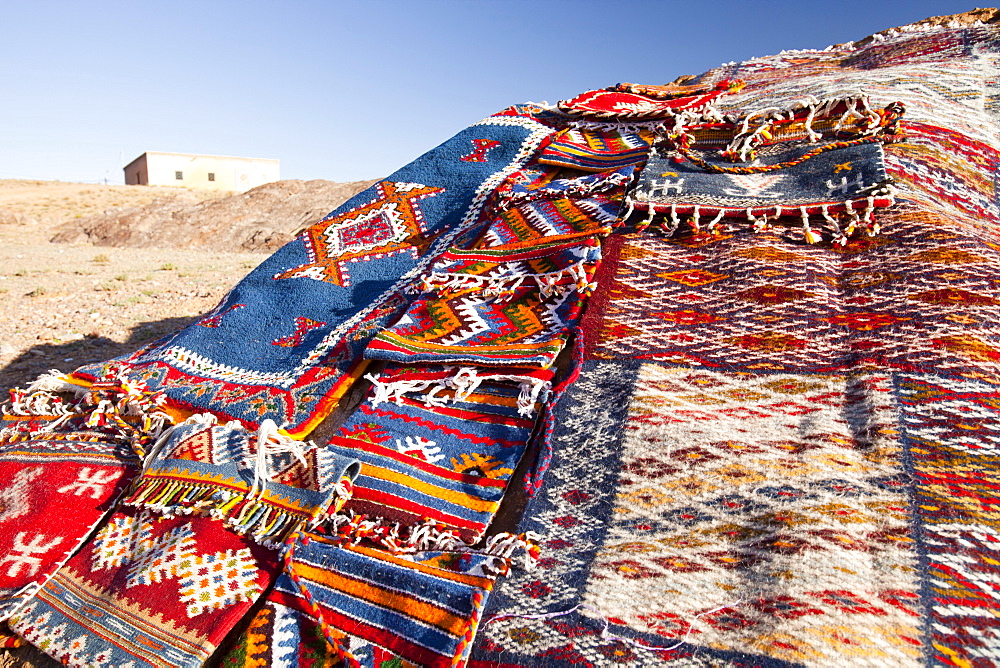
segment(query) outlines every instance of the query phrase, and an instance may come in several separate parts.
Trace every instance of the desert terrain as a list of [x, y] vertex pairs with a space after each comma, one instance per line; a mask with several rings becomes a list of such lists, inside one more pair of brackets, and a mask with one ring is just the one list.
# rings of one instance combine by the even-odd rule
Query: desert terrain
[[371, 182], [338, 184], [322, 181], [285, 181], [266, 185], [239, 195], [171, 187], [117, 186], [0, 179], [0, 295], [4, 303], [4, 314], [0, 319], [0, 397], [6, 398], [8, 388], [25, 385], [47, 370], [70, 371], [83, 364], [124, 354], [187, 324], [216, 304], [229, 288], [300, 229], [317, 220]]

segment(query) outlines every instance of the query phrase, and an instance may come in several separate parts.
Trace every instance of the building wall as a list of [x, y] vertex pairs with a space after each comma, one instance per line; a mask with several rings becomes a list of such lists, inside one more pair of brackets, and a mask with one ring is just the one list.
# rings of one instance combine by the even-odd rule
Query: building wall
[[126, 184], [135, 185], [182, 186], [209, 190], [244, 191], [262, 184], [280, 180], [280, 160], [154, 152], [146, 152], [124, 168]]

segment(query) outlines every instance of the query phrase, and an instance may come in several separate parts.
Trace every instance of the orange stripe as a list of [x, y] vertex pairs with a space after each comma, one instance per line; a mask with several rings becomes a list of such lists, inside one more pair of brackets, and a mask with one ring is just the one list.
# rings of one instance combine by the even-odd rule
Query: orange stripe
[[[406, 455], [381, 445], [335, 435], [330, 439], [330, 443], [350, 450], [361, 450], [399, 462], [409, 467], [413, 467], [445, 479], [458, 481], [470, 485], [492, 487], [506, 487], [506, 482], [461, 473], [443, 468], [435, 464]], [[369, 409], [366, 413], [384, 416], [386, 412], [375, 409]]]
[[[382, 331], [376, 339], [393, 342], [405, 349], [424, 350], [438, 352], [453, 352], [457, 349], [464, 349], [470, 346], [456, 346], [437, 344], [405, 338], [389, 331]], [[471, 348], [475, 351], [493, 352], [514, 354], [520, 351], [544, 351], [554, 348], [561, 348], [564, 341], [558, 340], [531, 344], [483, 345], [477, 344]], [[525, 365], [531, 364], [525, 361]]]
[[287, 430], [279, 430], [296, 440], [303, 440], [337, 408], [341, 399], [353, 386], [366, 370], [370, 363], [370, 360], [362, 360], [353, 367], [340, 379], [334, 385], [319, 401], [311, 416], [299, 425]]
[[424, 493], [434, 498], [444, 499], [454, 505], [480, 512], [493, 511], [498, 507], [498, 502], [483, 500], [465, 493], [445, 489], [405, 474], [371, 464], [365, 463], [362, 467], [361, 475], [396, 483]]
[[[562, 242], [577, 239], [582, 237], [605, 236], [610, 235], [612, 230], [610, 226], [604, 226], [587, 229], [583, 231], [552, 236], [544, 238], [546, 242]], [[484, 248], [478, 250], [495, 250], [499, 248], [515, 250], [536, 246], [538, 243], [538, 239], [529, 239], [522, 241], [514, 242], [500, 246]]]
[[414, 618], [434, 626], [454, 636], [464, 635], [467, 625], [467, 620], [431, 604], [408, 596], [402, 592], [383, 589], [369, 583], [351, 578], [332, 571], [315, 568], [299, 561], [295, 567], [299, 575], [305, 578], [337, 590], [343, 593], [395, 611], [407, 617]]

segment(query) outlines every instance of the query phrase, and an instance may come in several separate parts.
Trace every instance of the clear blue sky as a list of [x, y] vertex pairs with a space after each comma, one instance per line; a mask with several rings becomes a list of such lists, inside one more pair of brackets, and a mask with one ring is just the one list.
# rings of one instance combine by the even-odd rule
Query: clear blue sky
[[0, 178], [122, 183], [121, 165], [148, 150], [280, 158], [282, 178], [356, 180], [381, 177], [490, 113], [516, 102], [556, 100], [623, 81], [661, 83], [727, 62], [799, 48], [820, 48], [930, 16], [968, 11], [975, 5], [947, 0], [745, 0], [657, 1], [625, 0], [371, 0], [367, 2], [278, 0], [262, 2], [108, 0], [60, 2], [35, 0], [0, 4]]

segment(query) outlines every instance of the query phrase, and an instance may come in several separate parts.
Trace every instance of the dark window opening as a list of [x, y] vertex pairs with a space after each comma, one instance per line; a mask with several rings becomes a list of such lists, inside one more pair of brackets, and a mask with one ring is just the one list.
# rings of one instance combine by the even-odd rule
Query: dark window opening
[[175, 180], [183, 180], [183, 172], [181, 171], [175, 171]]
[[215, 173], [208, 172], [208, 181], [215, 181]]

